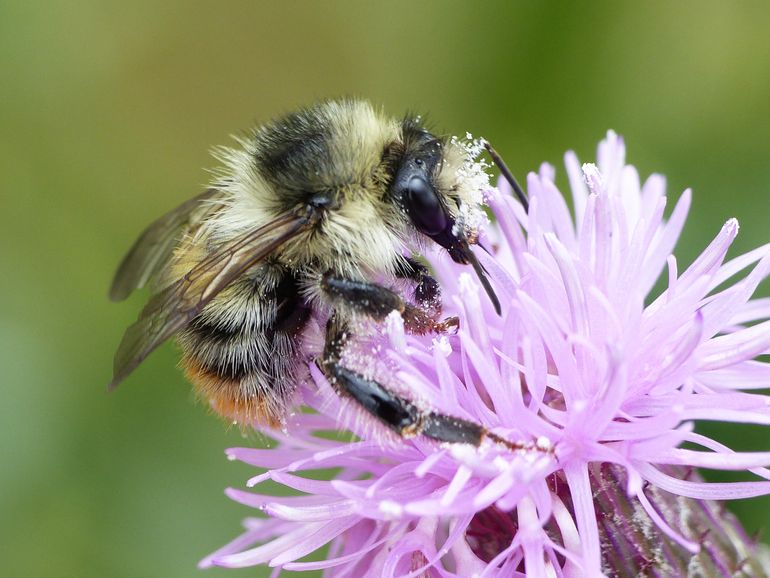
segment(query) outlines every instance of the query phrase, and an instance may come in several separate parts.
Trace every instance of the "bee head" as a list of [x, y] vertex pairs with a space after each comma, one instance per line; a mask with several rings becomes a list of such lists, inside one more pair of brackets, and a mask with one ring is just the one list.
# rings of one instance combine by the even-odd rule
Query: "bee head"
[[[469, 246], [476, 242], [477, 232], [476, 227], [460, 221], [462, 214], [481, 210], [478, 206], [468, 207], [469, 202], [460, 195], [463, 186], [469, 186], [468, 180], [457, 174], [463, 169], [451, 156], [463, 156], [454, 142], [448, 145], [423, 129], [413, 129], [406, 142], [405, 151], [398, 164], [390, 188], [390, 195], [401, 208], [416, 231], [443, 247], [457, 264], [471, 264], [499, 314], [501, 308], [484, 269]], [[480, 191], [474, 191], [480, 200]]]

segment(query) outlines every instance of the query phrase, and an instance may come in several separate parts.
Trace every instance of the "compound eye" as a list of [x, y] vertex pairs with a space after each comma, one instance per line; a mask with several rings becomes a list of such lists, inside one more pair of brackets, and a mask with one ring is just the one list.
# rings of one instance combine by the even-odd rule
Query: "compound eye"
[[437, 235], [446, 229], [448, 221], [444, 209], [432, 188], [422, 177], [414, 176], [408, 181], [405, 199], [406, 208], [410, 218], [417, 229], [428, 236]]

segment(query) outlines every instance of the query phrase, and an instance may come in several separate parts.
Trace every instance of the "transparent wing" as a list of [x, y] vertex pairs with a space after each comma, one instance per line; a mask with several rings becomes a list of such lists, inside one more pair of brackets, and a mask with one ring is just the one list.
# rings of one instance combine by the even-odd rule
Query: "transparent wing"
[[202, 220], [204, 216], [215, 210], [217, 205], [213, 202], [221, 192], [212, 188], [185, 202], [150, 224], [136, 241], [120, 263], [112, 282], [109, 293], [110, 300], [119, 301], [128, 297], [133, 290], [141, 288], [168, 262], [181, 230]]
[[222, 246], [199, 263], [180, 279], [153, 296], [142, 311], [137, 321], [127, 329], [114, 358], [113, 379], [108, 388], [113, 389], [124, 379], [153, 351], [167, 339], [187, 326], [216, 295], [251, 267], [266, 257], [286, 242], [308, 228], [311, 223], [311, 216], [286, 214], [264, 225], [245, 233]]

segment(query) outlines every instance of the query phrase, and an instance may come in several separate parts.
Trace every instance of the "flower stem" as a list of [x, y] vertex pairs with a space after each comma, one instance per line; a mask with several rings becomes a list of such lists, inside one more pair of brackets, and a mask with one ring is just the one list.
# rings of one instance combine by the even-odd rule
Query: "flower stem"
[[[622, 578], [651, 577], [760, 577], [770, 577], [770, 549], [747, 535], [738, 520], [719, 502], [692, 499], [674, 495], [648, 484], [644, 490], [653, 508], [671, 529], [689, 541], [700, 545], [699, 552], [694, 554], [661, 531], [636, 498], [628, 496], [626, 492], [626, 474], [622, 468], [607, 464], [595, 464], [591, 469], [595, 500], [603, 550], [603, 567], [607, 576]], [[691, 479], [697, 478], [697, 474], [681, 469], [667, 472]]]

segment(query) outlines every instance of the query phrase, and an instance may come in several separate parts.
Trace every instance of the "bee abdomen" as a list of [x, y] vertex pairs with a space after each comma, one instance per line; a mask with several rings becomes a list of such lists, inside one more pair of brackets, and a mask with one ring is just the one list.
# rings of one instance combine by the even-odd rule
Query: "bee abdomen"
[[[243, 293], [258, 291], [253, 283], [243, 279], [224, 299], [215, 302], [188, 326], [178, 339], [184, 351], [183, 363], [189, 379], [194, 383], [199, 394], [210, 401], [212, 408], [225, 418], [242, 423], [258, 423], [276, 426], [280, 424], [295, 387], [301, 362], [300, 356], [302, 332], [312, 311], [298, 293], [295, 279], [287, 274], [278, 284], [254, 298]], [[250, 311], [242, 310], [250, 306]]]

